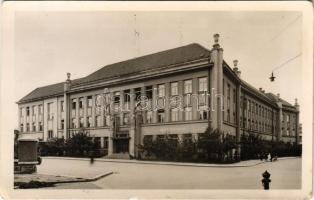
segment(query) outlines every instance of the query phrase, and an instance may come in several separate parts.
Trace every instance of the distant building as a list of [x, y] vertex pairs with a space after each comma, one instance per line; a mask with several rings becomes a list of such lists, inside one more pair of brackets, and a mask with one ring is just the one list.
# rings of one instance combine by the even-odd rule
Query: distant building
[[[65, 82], [50, 85], [36, 89], [18, 101], [19, 113], [19, 126], [22, 134], [27, 134], [45, 141], [50, 138], [60, 137], [68, 138], [84, 127], [102, 148], [107, 149], [109, 155], [117, 153], [127, 152], [133, 156], [137, 156], [137, 145], [143, 143], [144, 139], [152, 140], [158, 138], [162, 139], [168, 133], [172, 139], [181, 140], [197, 139], [209, 126], [214, 129], [218, 129], [227, 134], [233, 135], [239, 142], [241, 134], [256, 133], [268, 140], [291, 142], [299, 142], [299, 104], [292, 105], [284, 100], [278, 95], [267, 93], [262, 89], [256, 89], [241, 79], [236, 59], [232, 68], [223, 60], [223, 50], [218, 43], [219, 35], [216, 33], [214, 46], [209, 50], [198, 44], [192, 44], [105, 66], [93, 73], [80, 79], [70, 80], [70, 74]], [[137, 103], [141, 95], [146, 97], [141, 100], [147, 109], [143, 110], [141, 102], [140, 108]], [[108, 104], [109, 99], [113, 100]]]

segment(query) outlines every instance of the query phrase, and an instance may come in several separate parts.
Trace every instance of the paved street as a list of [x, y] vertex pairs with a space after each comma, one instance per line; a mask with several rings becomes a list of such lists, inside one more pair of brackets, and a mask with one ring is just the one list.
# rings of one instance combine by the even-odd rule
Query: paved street
[[230, 168], [208, 167], [182, 166], [161, 165], [149, 164], [121, 163], [96, 161], [91, 165], [88, 161], [59, 159], [44, 159], [42, 163], [38, 168], [38, 173], [61, 175], [79, 177], [97, 176], [97, 175], [111, 171], [115, 173], [92, 183], [77, 184], [58, 184], [56, 188], [83, 188], [90, 189], [94, 188], [115, 189], [262, 189], [261, 178], [261, 174], [266, 170], [271, 173], [271, 180], [270, 189], [299, 189], [301, 186], [301, 158], [292, 158], [284, 159], [274, 162], [269, 162], [249, 167], [234, 167]]

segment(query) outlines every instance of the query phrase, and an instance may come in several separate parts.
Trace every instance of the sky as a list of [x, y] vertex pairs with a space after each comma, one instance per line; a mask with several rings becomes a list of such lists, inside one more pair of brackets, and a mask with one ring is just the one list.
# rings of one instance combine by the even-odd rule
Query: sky
[[[211, 11], [161, 12], [157, 11], [151, 12], [104, 11], [82, 12], [64, 12], [48, 11], [44, 12], [30, 11], [15, 12], [15, 100], [17, 101], [37, 87], [55, 83], [65, 81], [67, 71], [72, 74], [71, 79], [83, 77], [109, 64], [193, 43], [198, 43], [211, 50], [213, 42], [213, 34], [220, 33], [220, 44], [224, 51], [224, 60], [232, 67], [232, 62], [235, 58], [239, 61], [238, 66], [242, 73], [241, 78], [257, 88], [262, 87], [267, 92], [280, 93], [281, 97], [293, 104], [295, 97], [299, 99], [302, 111], [302, 86], [302, 56], [296, 57], [302, 53], [302, 13], [289, 11], [256, 11], [252, 12], [236, 11]], [[288, 61], [290, 61], [273, 72], [276, 77], [275, 82], [270, 82], [269, 78], [273, 69]]]

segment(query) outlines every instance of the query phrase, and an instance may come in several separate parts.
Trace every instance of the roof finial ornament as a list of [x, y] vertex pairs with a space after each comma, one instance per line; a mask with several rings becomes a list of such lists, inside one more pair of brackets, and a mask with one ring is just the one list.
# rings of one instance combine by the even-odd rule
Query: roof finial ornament
[[220, 35], [217, 33], [215, 34], [214, 34], [213, 38], [214, 36], [214, 43], [213, 47], [219, 47], [220, 46], [219, 43], [219, 39]]
[[238, 62], [238, 60], [236, 58], [234, 61], [233, 59], [234, 68], [233, 69], [234, 71], [238, 71], [238, 66], [237, 68]]
[[67, 81], [70, 81], [71, 73], [68, 72], [67, 75]]
[[299, 99], [295, 98], [295, 106], [298, 106], [298, 100]]

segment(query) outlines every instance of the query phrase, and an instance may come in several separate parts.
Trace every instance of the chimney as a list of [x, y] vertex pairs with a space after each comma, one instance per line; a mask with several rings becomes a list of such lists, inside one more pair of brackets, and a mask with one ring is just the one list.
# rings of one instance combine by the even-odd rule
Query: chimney
[[280, 93], [277, 93], [277, 98], [280, 98]]
[[263, 92], [263, 90], [260, 86], [259, 91], [262, 92]]

